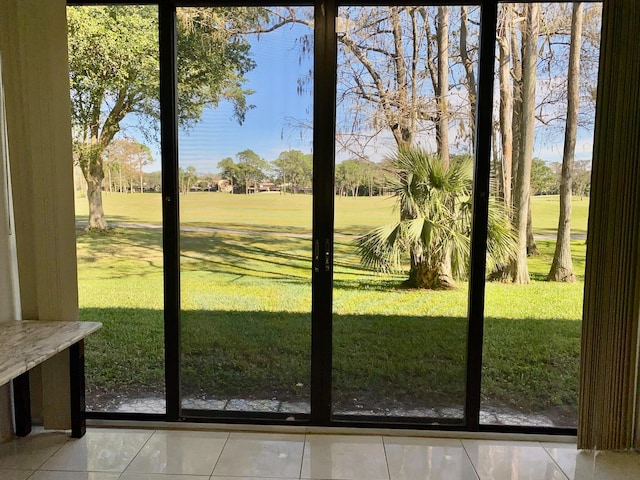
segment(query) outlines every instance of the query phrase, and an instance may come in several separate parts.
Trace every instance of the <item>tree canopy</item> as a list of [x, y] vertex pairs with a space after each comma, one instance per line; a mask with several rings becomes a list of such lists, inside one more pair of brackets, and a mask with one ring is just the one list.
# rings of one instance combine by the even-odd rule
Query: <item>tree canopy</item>
[[[101, 189], [104, 176], [103, 153], [123, 127], [123, 120], [130, 115], [136, 115], [138, 127], [150, 139], [157, 133], [159, 112], [158, 10], [151, 6], [133, 6], [113, 5], [73, 7], [68, 8], [69, 57], [75, 158], [87, 181], [89, 208], [89, 228], [103, 228], [107, 227], [102, 206]], [[244, 87], [244, 75], [256, 66], [250, 55], [250, 44], [242, 32], [252, 29], [267, 15], [262, 8], [226, 7], [216, 9], [194, 8], [178, 10], [178, 107], [180, 124], [187, 128], [198, 121], [207, 106], [216, 106], [222, 101], [232, 102], [237, 120], [243, 122], [246, 111], [251, 108], [246, 99], [252, 92]]]
[[305, 154], [299, 150], [288, 150], [280, 153], [279, 157], [272, 162], [278, 177], [282, 184], [284, 189], [296, 194], [300, 187], [310, 186], [312, 179], [312, 154]]

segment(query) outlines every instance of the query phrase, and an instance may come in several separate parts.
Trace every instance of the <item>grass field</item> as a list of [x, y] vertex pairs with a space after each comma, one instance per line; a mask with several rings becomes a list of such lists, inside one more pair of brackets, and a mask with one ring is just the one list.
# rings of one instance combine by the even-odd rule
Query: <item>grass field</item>
[[[309, 399], [311, 282], [310, 265], [311, 196], [199, 194], [181, 197], [181, 224], [192, 229], [181, 233], [183, 330], [183, 393], [210, 397], [277, 398], [291, 401]], [[406, 291], [399, 288], [403, 276], [383, 276], [361, 269], [348, 235], [356, 235], [396, 218], [391, 198], [336, 198], [336, 234], [334, 293], [334, 396], [338, 409], [352, 410], [356, 404], [378, 409], [409, 408], [463, 404], [465, 379], [467, 284], [451, 292]], [[79, 285], [82, 319], [103, 321], [103, 331], [91, 338], [86, 352], [90, 392], [115, 390], [131, 396], [163, 390], [163, 306], [161, 229], [117, 227], [105, 234], [78, 232]], [[486, 288], [483, 404], [533, 412], [563, 409], [573, 415], [577, 400], [582, 281], [569, 285], [544, 282], [553, 253], [554, 241], [545, 237], [537, 243], [543, 255], [529, 259], [533, 282], [526, 286], [489, 283]], [[158, 194], [104, 195], [105, 210], [111, 222], [160, 225], [161, 198]], [[535, 232], [540, 235], [553, 236], [557, 214], [557, 197], [534, 197], [532, 204]], [[575, 199], [573, 233], [585, 235], [588, 201]], [[585, 251], [584, 240], [575, 240], [573, 244], [575, 270], [582, 279]], [[77, 221], [86, 221], [84, 198], [77, 201]], [[298, 236], [269, 235], [265, 232], [302, 234]]]
[[[212, 193], [193, 193], [180, 197], [181, 206], [180, 217], [184, 226], [213, 226], [221, 228], [311, 233], [311, 195], [288, 195], [270, 194], [248, 195], [232, 195]], [[365, 232], [373, 225], [380, 225], [394, 220], [397, 215], [392, 197], [335, 197], [336, 213], [335, 222], [336, 234], [360, 234]], [[161, 195], [148, 193], [144, 194], [103, 194], [104, 209], [110, 222], [137, 222], [161, 225]], [[533, 227], [536, 234], [551, 235], [556, 233], [558, 214], [558, 196], [537, 196], [532, 198]], [[572, 232], [586, 235], [588, 212], [588, 198], [573, 197], [573, 207]], [[85, 198], [76, 198], [76, 216], [79, 221], [87, 221], [87, 206]]]

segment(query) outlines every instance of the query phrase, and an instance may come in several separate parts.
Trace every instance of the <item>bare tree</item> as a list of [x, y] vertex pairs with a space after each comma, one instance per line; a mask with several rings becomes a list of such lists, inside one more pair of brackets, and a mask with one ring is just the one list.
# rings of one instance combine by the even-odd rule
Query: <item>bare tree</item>
[[576, 278], [573, 269], [570, 246], [573, 161], [574, 161], [578, 119], [579, 100], [580, 55], [582, 40], [583, 18], [583, 5], [579, 2], [574, 2], [573, 7], [571, 33], [571, 40], [569, 57], [567, 114], [560, 188], [560, 212], [559, 216], [556, 246], [551, 268], [547, 280], [553, 281], [574, 282]]
[[519, 124], [521, 128], [520, 145], [518, 156], [514, 201], [514, 222], [518, 238], [518, 255], [512, 263], [512, 279], [514, 283], [525, 284], [530, 282], [527, 261], [527, 227], [530, 192], [531, 163], [534, 143], [537, 67], [537, 61], [539, 25], [539, 4], [527, 4], [526, 9], [526, 16], [522, 30], [523, 55], [522, 60], [522, 107]]
[[513, 28], [513, 7], [507, 4], [502, 7], [499, 21], [497, 38], [499, 49], [499, 85], [500, 91], [499, 124], [501, 147], [501, 156], [499, 164], [499, 190], [507, 207], [511, 209], [512, 203], [513, 132], [513, 89], [510, 66], [511, 58], [511, 32]]
[[476, 114], [477, 88], [476, 80], [473, 62], [469, 55], [469, 47], [468, 42], [469, 32], [468, 25], [470, 21], [467, 6], [461, 6], [460, 35], [460, 52], [461, 60], [465, 70], [466, 78], [466, 86], [469, 99], [469, 123], [471, 130], [471, 144], [475, 146], [475, 134], [476, 128], [475, 124]]
[[[117, 138], [110, 143], [103, 153], [103, 163], [107, 168], [109, 183], [111, 183], [111, 171], [114, 170], [118, 172], [119, 178], [119, 191], [122, 192], [129, 190], [133, 193], [135, 188], [134, 181], [137, 177], [140, 183], [140, 192], [143, 192], [143, 167], [152, 163], [153, 158], [149, 147], [136, 141], [134, 138], [125, 137], [123, 138]], [[112, 191], [111, 184], [108, 191]]]
[[437, 75], [438, 81], [434, 88], [436, 93], [437, 115], [438, 120], [436, 126], [436, 141], [438, 153], [444, 166], [448, 167], [450, 162], [449, 153], [449, 107], [448, 103], [449, 83], [449, 8], [441, 5], [438, 9], [436, 30], [437, 46], [438, 51], [437, 56]]

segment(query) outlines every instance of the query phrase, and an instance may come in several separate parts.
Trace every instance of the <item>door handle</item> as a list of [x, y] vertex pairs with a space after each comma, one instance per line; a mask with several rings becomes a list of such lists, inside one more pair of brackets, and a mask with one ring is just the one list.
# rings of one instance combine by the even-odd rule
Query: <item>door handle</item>
[[325, 271], [330, 273], [331, 269], [331, 244], [329, 239], [325, 239]]
[[319, 264], [320, 262], [320, 244], [319, 240], [315, 240], [314, 242], [313, 261], [313, 266], [314, 272], [318, 273], [320, 270]]
[[[324, 243], [324, 249], [322, 255], [324, 258], [324, 270], [329, 273], [331, 270], [332, 257], [331, 252], [331, 243], [329, 239], [326, 239]], [[315, 239], [313, 247], [313, 269], [316, 273], [320, 272], [321, 255], [320, 246], [320, 241]]]

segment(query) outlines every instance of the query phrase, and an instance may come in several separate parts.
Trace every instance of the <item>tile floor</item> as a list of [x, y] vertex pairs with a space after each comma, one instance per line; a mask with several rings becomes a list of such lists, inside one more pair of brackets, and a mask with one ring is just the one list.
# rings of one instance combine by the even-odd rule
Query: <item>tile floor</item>
[[83, 439], [73, 441], [66, 433], [37, 431], [28, 437], [0, 445], [0, 480], [247, 480], [276, 479], [369, 480], [497, 480], [510, 479], [535, 480], [600, 479], [605, 480], [640, 479], [640, 454], [578, 452], [574, 444], [522, 441], [478, 440], [413, 437], [369, 435], [354, 435], [250, 433], [192, 430], [147, 430], [91, 428]]

